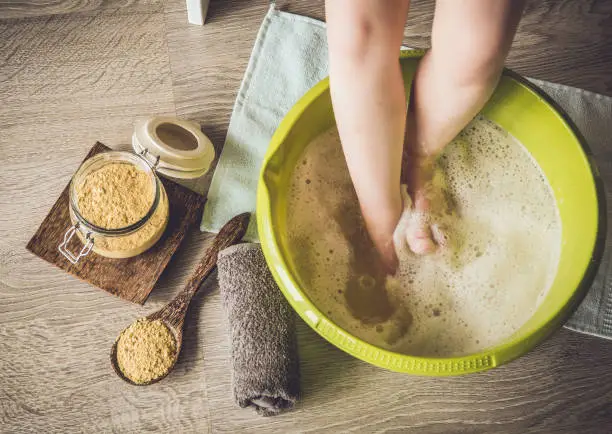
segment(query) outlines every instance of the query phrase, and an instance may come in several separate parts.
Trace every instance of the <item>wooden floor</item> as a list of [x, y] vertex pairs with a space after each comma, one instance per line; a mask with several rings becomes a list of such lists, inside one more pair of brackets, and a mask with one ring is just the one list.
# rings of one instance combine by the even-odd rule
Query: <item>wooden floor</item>
[[[47, 0], [48, 12], [73, 12], [65, 15], [32, 16], [44, 12], [40, 2], [0, 0], [0, 17], [26, 16], [0, 21], [0, 385], [0, 432], [264, 432], [473, 432], [604, 433], [612, 431], [612, 343], [563, 330], [521, 359], [484, 374], [445, 379], [416, 378], [380, 370], [354, 359], [323, 341], [302, 323], [299, 328], [303, 399], [296, 411], [274, 418], [260, 418], [251, 411], [237, 408], [231, 397], [226, 330], [215, 282], [196, 300], [188, 316], [185, 346], [175, 373], [160, 383], [146, 388], [130, 387], [113, 376], [107, 355], [115, 335], [135, 318], [155, 310], [175, 294], [203, 251], [209, 236], [194, 229], [170, 265], [144, 308], [131, 305], [77, 280], [32, 256], [24, 247], [90, 146], [98, 139], [116, 148], [128, 143], [135, 118], [165, 113], [197, 120], [219, 148], [223, 141], [234, 99], [260, 23], [268, 7], [266, 0], [211, 0], [208, 25], [201, 27], [187, 26], [184, 1]], [[612, 95], [612, 3], [605, 0], [530, 1], [508, 63], [523, 74]], [[408, 46], [427, 47], [433, 2], [415, 0], [405, 33]], [[289, 11], [323, 18], [323, 0], [290, 0], [277, 3]]]

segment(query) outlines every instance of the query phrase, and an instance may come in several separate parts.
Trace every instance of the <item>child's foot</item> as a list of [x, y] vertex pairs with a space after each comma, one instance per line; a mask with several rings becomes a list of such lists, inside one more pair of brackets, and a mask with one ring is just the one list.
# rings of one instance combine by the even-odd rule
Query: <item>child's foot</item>
[[409, 181], [411, 185], [402, 187], [402, 193], [404, 204], [404, 211], [394, 237], [396, 244], [406, 244], [411, 251], [418, 255], [425, 255], [435, 252], [438, 248], [447, 246], [449, 240], [444, 222], [451, 213], [450, 205], [446, 194], [443, 173], [432, 163], [413, 166], [413, 172]]

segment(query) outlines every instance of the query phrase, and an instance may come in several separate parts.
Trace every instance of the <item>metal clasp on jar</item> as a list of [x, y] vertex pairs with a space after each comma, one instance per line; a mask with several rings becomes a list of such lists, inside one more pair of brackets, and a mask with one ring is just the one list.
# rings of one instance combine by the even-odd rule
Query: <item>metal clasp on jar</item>
[[[160, 157], [159, 155], [155, 157], [154, 155], [149, 152], [147, 148], [143, 148], [143, 149], [138, 155], [145, 160], [154, 172], [156, 170], [158, 166], [160, 161]], [[156, 159], [154, 160], [156, 161], [152, 162], [152, 158]]]
[[65, 257], [73, 264], [77, 264], [80, 258], [88, 255], [92, 249], [94, 244], [94, 240], [91, 236], [91, 232], [87, 233], [85, 238], [86, 242], [78, 254], [69, 251], [67, 246], [68, 244], [79, 228], [80, 224], [78, 222], [73, 225], [65, 232], [63, 241], [58, 247], [59, 252]]

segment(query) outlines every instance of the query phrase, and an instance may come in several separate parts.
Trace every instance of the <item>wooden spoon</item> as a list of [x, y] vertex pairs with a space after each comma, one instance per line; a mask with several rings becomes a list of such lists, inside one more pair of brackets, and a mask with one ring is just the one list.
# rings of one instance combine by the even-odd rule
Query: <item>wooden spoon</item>
[[117, 346], [121, 332], [112, 346], [110, 354], [111, 364], [117, 375], [125, 381], [134, 385], [148, 385], [157, 382], [166, 377], [175, 366], [182, 345], [183, 329], [186, 313], [190, 302], [202, 283], [210, 274], [216, 265], [219, 252], [241, 240], [247, 229], [250, 219], [250, 213], [243, 213], [231, 219], [220, 231], [191, 276], [186, 283], [185, 288], [171, 301], [165, 306], [156, 312], [147, 316], [146, 319], [151, 321], [158, 320], [162, 321], [174, 335], [176, 346], [175, 357], [168, 371], [162, 376], [145, 383], [136, 383], [125, 376], [119, 367], [117, 360]]

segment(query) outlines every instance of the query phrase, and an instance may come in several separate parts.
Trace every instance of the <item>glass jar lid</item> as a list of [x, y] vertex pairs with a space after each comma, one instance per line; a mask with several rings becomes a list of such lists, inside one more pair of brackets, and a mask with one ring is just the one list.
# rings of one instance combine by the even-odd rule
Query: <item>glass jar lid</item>
[[132, 139], [132, 146], [135, 152], [147, 158], [159, 174], [180, 179], [193, 179], [204, 175], [209, 169], [215, 157], [215, 152], [211, 141], [201, 130], [197, 123], [170, 117], [153, 117], [136, 123]]

